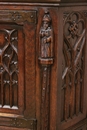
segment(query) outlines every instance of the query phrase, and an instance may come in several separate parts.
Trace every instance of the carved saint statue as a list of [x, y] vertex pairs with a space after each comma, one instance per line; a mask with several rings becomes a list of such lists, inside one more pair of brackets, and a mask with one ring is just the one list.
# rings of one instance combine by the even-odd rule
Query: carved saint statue
[[39, 42], [40, 52], [40, 57], [43, 58], [49, 58], [53, 57], [53, 31], [51, 27], [51, 18], [49, 14], [49, 12], [45, 12], [45, 14], [43, 18], [43, 24], [40, 30], [40, 38]]

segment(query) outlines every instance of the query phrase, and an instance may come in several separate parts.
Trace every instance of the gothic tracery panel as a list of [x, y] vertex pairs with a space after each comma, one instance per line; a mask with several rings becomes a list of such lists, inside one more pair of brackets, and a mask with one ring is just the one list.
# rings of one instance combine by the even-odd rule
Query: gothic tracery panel
[[17, 101], [18, 95], [18, 67], [18, 52], [17, 43], [18, 45], [17, 38], [17, 30], [15, 29], [11, 29], [9, 30], [5, 29], [1, 29], [0, 32], [0, 106], [6, 108], [10, 108], [15, 106], [16, 108], [18, 105]]
[[82, 14], [78, 12], [73, 12], [69, 14], [64, 18], [64, 35], [63, 52], [63, 60], [62, 64], [63, 68], [62, 80], [62, 90], [61, 88], [62, 94], [62, 106], [61, 104], [62, 109], [61, 120], [64, 121], [64, 120], [66, 121], [74, 116], [78, 116], [79, 114], [83, 112], [83, 93], [84, 85], [83, 87], [84, 77], [84, 64], [85, 52], [84, 54], [85, 48], [85, 22], [84, 18]]

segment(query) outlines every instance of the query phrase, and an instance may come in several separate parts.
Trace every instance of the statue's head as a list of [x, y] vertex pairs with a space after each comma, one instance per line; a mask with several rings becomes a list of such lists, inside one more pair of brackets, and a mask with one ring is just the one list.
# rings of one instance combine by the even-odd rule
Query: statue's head
[[45, 30], [48, 28], [51, 21], [51, 18], [48, 11], [45, 11], [45, 14], [43, 18], [43, 26]]

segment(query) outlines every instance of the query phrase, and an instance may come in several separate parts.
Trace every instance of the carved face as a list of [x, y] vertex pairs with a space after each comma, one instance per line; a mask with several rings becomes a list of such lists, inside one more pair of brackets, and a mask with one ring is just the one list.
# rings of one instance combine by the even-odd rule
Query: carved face
[[46, 30], [48, 28], [49, 24], [49, 22], [45, 21], [43, 23], [43, 28]]

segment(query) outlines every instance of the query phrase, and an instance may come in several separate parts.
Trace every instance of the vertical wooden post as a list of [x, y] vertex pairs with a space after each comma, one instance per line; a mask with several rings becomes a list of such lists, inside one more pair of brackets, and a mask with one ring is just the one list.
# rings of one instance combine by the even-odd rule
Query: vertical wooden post
[[53, 41], [53, 30], [51, 24], [51, 18], [48, 11], [45, 11], [45, 13], [43, 19], [42, 26], [40, 30], [39, 39], [39, 62], [41, 66], [41, 91], [42, 89], [41, 94], [41, 130], [49, 130], [49, 115], [50, 113], [49, 114], [50, 110], [50, 84], [51, 70], [51, 66], [53, 63], [53, 56], [54, 58], [53, 50], [53, 46], [54, 42]]

